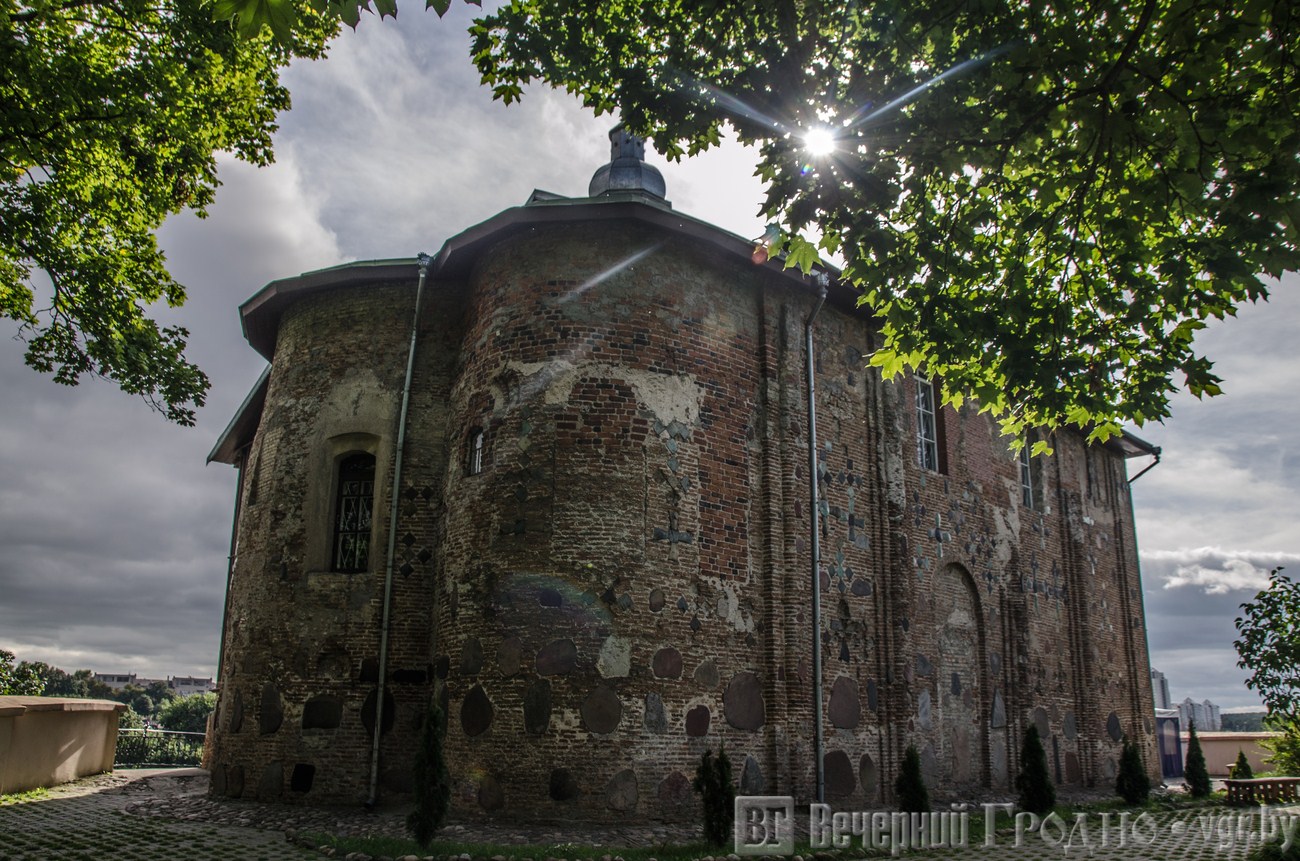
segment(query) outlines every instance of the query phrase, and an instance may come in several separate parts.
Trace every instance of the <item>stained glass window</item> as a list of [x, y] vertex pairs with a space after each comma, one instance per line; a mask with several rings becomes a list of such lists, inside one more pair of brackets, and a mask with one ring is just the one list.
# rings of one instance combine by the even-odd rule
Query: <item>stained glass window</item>
[[365, 571], [369, 565], [374, 486], [375, 458], [372, 454], [358, 453], [345, 457], [339, 465], [336, 501], [336, 514], [333, 559], [333, 570], [343, 572]]

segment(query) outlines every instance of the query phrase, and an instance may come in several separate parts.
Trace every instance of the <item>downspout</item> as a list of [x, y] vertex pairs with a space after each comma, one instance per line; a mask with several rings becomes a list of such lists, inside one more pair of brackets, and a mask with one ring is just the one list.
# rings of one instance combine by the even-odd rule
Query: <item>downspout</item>
[[431, 259], [429, 255], [421, 253], [417, 256], [419, 273], [406, 370], [396, 436], [394, 470], [390, 498], [390, 509], [379, 655], [378, 680], [371, 758], [369, 792], [365, 807], [372, 808], [377, 801], [380, 754], [386, 685], [389, 632], [390, 627], [396, 534], [398, 525], [399, 497], [403, 467], [403, 453], [420, 318], [423, 291]]
[[224, 657], [230, 608], [230, 590], [233, 578], [233, 572], [237, 557], [239, 528], [239, 521], [242, 510], [242, 499], [250, 446], [245, 446], [240, 453], [240, 463], [238, 470], [233, 519], [230, 540], [225, 599], [223, 605], [223, 614], [219, 644], [218, 664], [216, 670], [218, 687], [223, 682]]
[[825, 799], [825, 782], [823, 756], [824, 737], [820, 581], [820, 544], [819, 525], [820, 503], [818, 484], [818, 468], [815, 393], [815, 374], [813, 324], [827, 297], [828, 275], [819, 271], [813, 278], [819, 292], [818, 300], [805, 324], [805, 342], [807, 374], [807, 406], [809, 430], [809, 469], [812, 618], [814, 727], [816, 801], [822, 804]]
[[1128, 480], [1128, 484], [1130, 485], [1147, 472], [1160, 463], [1161, 451], [1160, 447], [1153, 447], [1152, 453], [1155, 459], [1138, 473]]

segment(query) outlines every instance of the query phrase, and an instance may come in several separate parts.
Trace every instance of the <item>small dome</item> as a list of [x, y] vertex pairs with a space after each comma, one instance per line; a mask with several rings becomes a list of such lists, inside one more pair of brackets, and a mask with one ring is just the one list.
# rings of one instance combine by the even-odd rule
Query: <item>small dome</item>
[[626, 191], [641, 192], [661, 199], [665, 197], [666, 188], [664, 180], [658, 169], [645, 162], [645, 145], [642, 139], [627, 132], [620, 124], [610, 131], [609, 136], [611, 143], [611, 161], [597, 170], [590, 181], [588, 195], [594, 197], [613, 192]]

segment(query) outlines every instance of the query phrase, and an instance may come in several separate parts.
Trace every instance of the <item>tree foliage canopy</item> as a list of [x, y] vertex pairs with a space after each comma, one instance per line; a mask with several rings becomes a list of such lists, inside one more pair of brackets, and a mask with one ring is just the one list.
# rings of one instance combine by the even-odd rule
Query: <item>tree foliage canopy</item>
[[45, 682], [35, 669], [25, 663], [15, 664], [15, 654], [0, 648], [0, 695], [39, 696], [44, 693]]
[[205, 732], [208, 717], [216, 708], [216, 693], [204, 692], [182, 697], [172, 696], [157, 711], [158, 721], [164, 729], [173, 731], [199, 733]]
[[27, 344], [26, 363], [68, 385], [87, 374], [109, 378], [129, 393], [141, 395], [173, 421], [190, 425], [207, 392], [208, 378], [184, 356], [188, 333], [182, 327], [160, 327], [145, 311], [152, 302], [182, 303], [186, 291], [168, 273], [153, 232], [169, 214], [191, 207], [202, 214], [217, 187], [215, 153], [229, 151], [256, 165], [269, 162], [276, 114], [290, 105], [287, 91], [278, 84], [277, 69], [293, 55], [319, 56], [333, 25], [320, 18], [303, 19], [283, 44], [266, 37], [242, 39], [205, 4], [180, 0], [0, 0], [0, 315], [18, 322]]
[[1292, 727], [1300, 727], [1300, 584], [1282, 575], [1280, 566], [1271, 572], [1269, 586], [1257, 594], [1254, 600], [1241, 605], [1243, 614], [1234, 621], [1240, 638], [1234, 642], [1239, 657], [1238, 666], [1252, 672], [1246, 683], [1247, 687], [1258, 692], [1269, 713], [1270, 720]]
[[[1139, 423], [1164, 417], [1176, 381], [1198, 396], [1219, 394], [1219, 379], [1192, 344], [1198, 329], [1267, 294], [1262, 278], [1298, 268], [1300, 12], [1284, 0], [1101, 0], [1088, 4], [1002, 0], [894, 0], [790, 3], [779, 0], [709, 0], [680, 4], [618, 0], [514, 1], [473, 23], [473, 60], [497, 96], [511, 102], [535, 79], [574, 93], [599, 113], [615, 111], [671, 158], [717, 145], [726, 123], [761, 150], [758, 173], [767, 184], [766, 216], [781, 228], [787, 262], [809, 268], [819, 252], [843, 254], [846, 277], [881, 321], [884, 339], [870, 361], [890, 374], [913, 368], [938, 378], [950, 403], [973, 396], [1015, 435], [1026, 426], [1078, 425], [1106, 437], [1125, 419]], [[293, 32], [293, 0], [222, 0], [221, 7], [253, 32], [265, 23]], [[311, 0], [311, 7], [355, 24], [363, 10], [395, 15], [393, 0]], [[833, 151], [812, 155], [804, 136], [815, 128], [834, 140]], [[441, 15], [450, 0], [427, 0]]]

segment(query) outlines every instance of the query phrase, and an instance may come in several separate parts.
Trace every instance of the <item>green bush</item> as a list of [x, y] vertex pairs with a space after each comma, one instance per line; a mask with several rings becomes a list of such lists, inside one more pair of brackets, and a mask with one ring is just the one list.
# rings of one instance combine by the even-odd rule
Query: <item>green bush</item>
[[119, 730], [124, 729], [143, 729], [144, 725], [142, 718], [131, 706], [127, 705], [124, 711], [119, 714]]
[[914, 745], [909, 745], [905, 752], [901, 768], [894, 785], [895, 794], [899, 810], [903, 812], [930, 812], [928, 792], [922, 775], [919, 755]]
[[732, 773], [732, 766], [723, 746], [715, 759], [709, 749], [703, 754], [693, 783], [693, 789], [701, 795], [704, 834], [706, 841], [715, 846], [727, 845], [733, 840], [734, 810], [736, 793]]
[[1127, 804], [1134, 806], [1145, 804], [1151, 790], [1150, 779], [1146, 772], [1138, 745], [1125, 737], [1121, 755], [1115, 789], [1117, 794], [1122, 797]]
[[1284, 720], [1270, 719], [1268, 728], [1282, 733], [1282, 735], [1263, 740], [1262, 744], [1273, 752], [1273, 756], [1268, 759], [1272, 773], [1277, 775], [1300, 776], [1300, 722], [1291, 723]]
[[1036, 726], [1031, 723], [1025, 731], [1021, 754], [1021, 767], [1014, 783], [1019, 793], [1018, 807], [1022, 810], [1038, 814], [1044, 814], [1052, 810], [1055, 804], [1055, 791], [1049, 775], [1045, 752]]
[[1184, 778], [1191, 795], [1196, 798], [1205, 798], [1211, 793], [1211, 783], [1202, 749], [1196, 731], [1194, 719], [1189, 724], [1189, 738], [1184, 767]]
[[137, 767], [145, 766], [156, 767], [197, 766], [201, 763], [203, 748], [202, 740], [189, 736], [184, 736], [162, 731], [142, 732], [119, 732], [115, 753], [115, 765]]
[[1239, 753], [1233, 769], [1233, 778], [1238, 779], [1252, 779], [1254, 776], [1253, 771], [1243, 750], [1239, 749]]
[[420, 744], [416, 752], [413, 765], [415, 809], [407, 816], [406, 825], [414, 840], [424, 849], [429, 847], [434, 835], [443, 823], [450, 804], [451, 784], [442, 749], [443, 722], [441, 709], [435, 700], [427, 711], [422, 728]]
[[216, 706], [216, 693], [206, 692], [183, 697], [175, 698], [163, 704], [157, 713], [159, 722], [164, 729], [173, 731], [202, 733], [206, 731], [207, 719]]
[[1284, 851], [1282, 841], [1272, 841], [1264, 843], [1250, 852], [1246, 857], [1248, 861], [1300, 861], [1300, 840], [1293, 840]]

